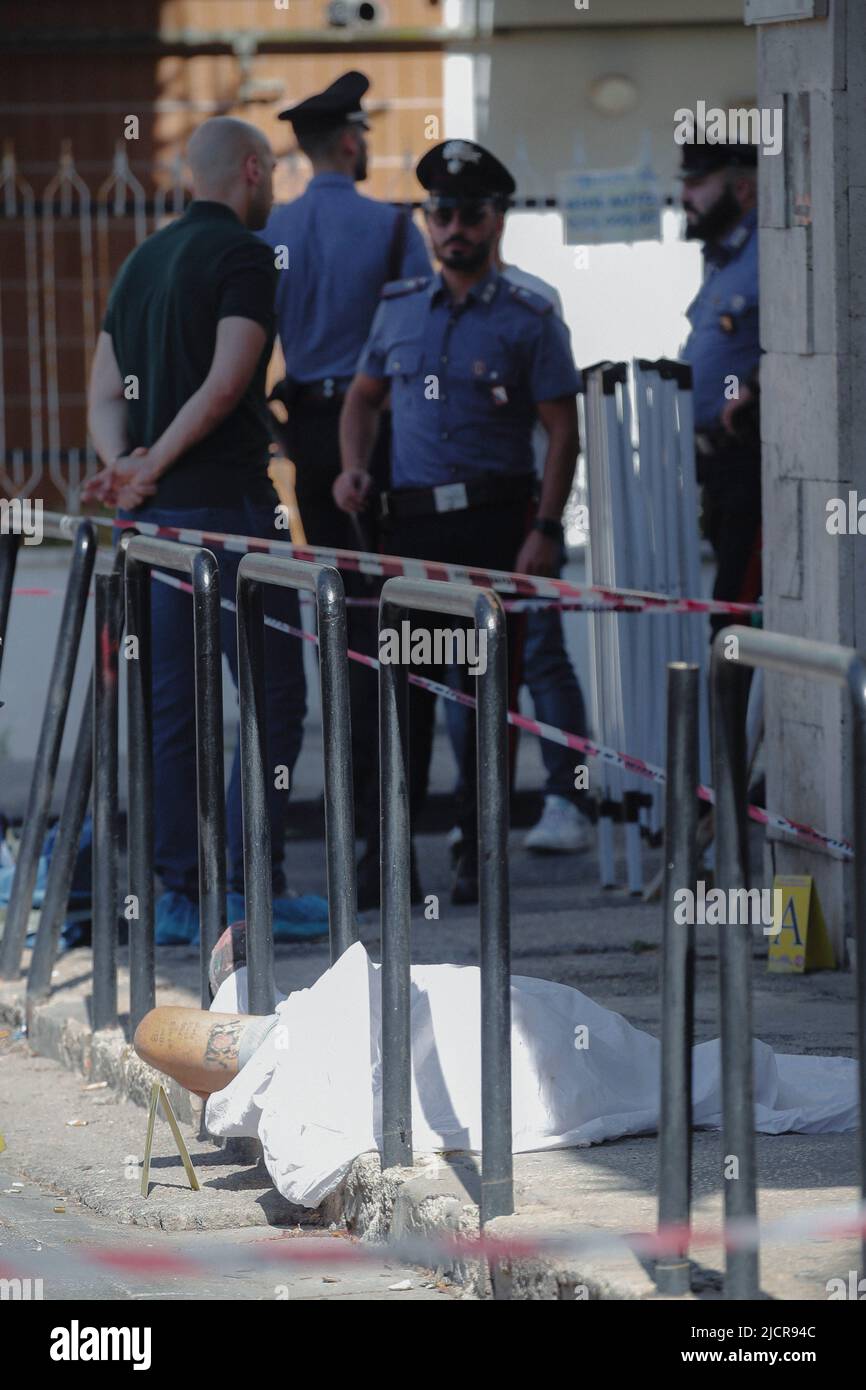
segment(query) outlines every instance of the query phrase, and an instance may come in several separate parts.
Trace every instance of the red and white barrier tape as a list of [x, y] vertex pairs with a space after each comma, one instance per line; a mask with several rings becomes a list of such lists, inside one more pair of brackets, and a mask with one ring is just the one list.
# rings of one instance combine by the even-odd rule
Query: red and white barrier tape
[[[507, 715], [508, 723], [546, 740], [574, 749], [624, 771], [653, 781], [659, 785], [667, 783], [665, 771], [641, 758], [600, 745], [587, 738], [563, 730], [510, 710]], [[755, 805], [749, 805], [748, 814], [751, 819], [826, 850], [840, 858], [853, 858], [853, 850], [848, 842], [831, 836], [813, 827], [799, 823]], [[449, 700], [474, 709], [477, 701], [472, 696], [440, 683], [410, 672], [408, 678], [411, 683]], [[266, 616], [265, 625], [287, 634], [318, 645], [318, 636]], [[191, 594], [193, 589], [189, 583], [167, 574], [154, 571], [155, 579]], [[348, 649], [349, 659], [379, 670], [377, 658]], [[714, 804], [714, 791], [701, 783], [697, 789], [699, 798]], [[236, 604], [223, 597], [220, 604], [228, 611], [236, 612]]]
[[242, 1255], [244, 1266], [274, 1267], [284, 1265], [324, 1266], [361, 1265], [389, 1259], [426, 1268], [479, 1260], [507, 1263], [528, 1259], [619, 1252], [628, 1247], [640, 1258], [678, 1256], [687, 1250], [714, 1247], [737, 1250], [809, 1240], [854, 1239], [866, 1232], [866, 1204], [853, 1204], [848, 1207], [818, 1208], [763, 1224], [756, 1220], [734, 1221], [717, 1230], [696, 1230], [670, 1223], [652, 1232], [622, 1234], [601, 1231], [544, 1233], [525, 1238], [483, 1234], [400, 1237], [383, 1243], [362, 1243], [348, 1239], [341, 1233], [331, 1233], [333, 1238], [289, 1233], [256, 1238], [242, 1244], [218, 1241], [199, 1254], [192, 1245], [180, 1250], [136, 1249], [125, 1246], [69, 1245], [52, 1247], [48, 1267], [42, 1251], [0, 1252], [0, 1277], [60, 1275], [86, 1268], [108, 1270], [140, 1277], [163, 1275], [210, 1275], [223, 1264], [233, 1269]]
[[[573, 599], [559, 600], [548, 597], [537, 597], [528, 599], [503, 599], [502, 605], [506, 612], [526, 613], [555, 611], [562, 612], [612, 611], [609, 605], [588, 604], [583, 600]], [[19, 597], [61, 597], [65, 595], [65, 590], [60, 588], [33, 588], [14, 588], [13, 595]], [[357, 597], [347, 596], [345, 600], [347, 607], [370, 608], [379, 608], [379, 597]], [[315, 599], [312, 595], [301, 593], [300, 598], [301, 602], [308, 605], [315, 605]], [[640, 611], [629, 608], [623, 611]], [[92, 591], [88, 597], [93, 597]]]
[[722, 613], [745, 618], [761, 610], [760, 605], [675, 597], [597, 586], [578, 586], [564, 580], [372, 553], [312, 546], [296, 546], [290, 542], [175, 527], [159, 526], [153, 523], [92, 517], [94, 524], [136, 530], [145, 535], [159, 536], [198, 546], [216, 547], [237, 553], [264, 553], [323, 564], [376, 577], [406, 576], [416, 578], [468, 583], [530, 598], [570, 599], [583, 610], [636, 612], [645, 611], [683, 613]]

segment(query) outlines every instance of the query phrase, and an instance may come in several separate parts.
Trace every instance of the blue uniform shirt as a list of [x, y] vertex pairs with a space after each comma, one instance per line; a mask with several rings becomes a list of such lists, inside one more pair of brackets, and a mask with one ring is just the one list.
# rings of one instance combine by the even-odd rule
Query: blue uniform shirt
[[424, 487], [471, 480], [482, 473], [532, 474], [533, 466], [532, 434], [537, 402], [575, 395], [581, 382], [573, 361], [568, 330], [546, 299], [492, 272], [472, 288], [463, 304], [454, 306], [441, 275], [391, 283], [386, 287], [357, 371], [390, 381], [393, 425], [392, 478], [393, 487]]
[[743, 386], [758, 363], [760, 355], [759, 335], [758, 256], [757, 212], [752, 208], [720, 242], [705, 246], [705, 279], [687, 312], [692, 329], [681, 355], [683, 360], [692, 366], [695, 425], [701, 430], [717, 424], [722, 410], [728, 402], [725, 392], [725, 377], [735, 374]]
[[[276, 303], [277, 325], [288, 376], [302, 382], [352, 376], [378, 304], [381, 288], [393, 275], [388, 266], [397, 218], [406, 215], [392, 206], [361, 196], [349, 175], [324, 172], [313, 177], [302, 196], [289, 203], [275, 207], [261, 236], [271, 247], [286, 246], [289, 266], [279, 271]], [[407, 224], [400, 272], [404, 275], [429, 275], [430, 261], [420, 232], [411, 220]]]

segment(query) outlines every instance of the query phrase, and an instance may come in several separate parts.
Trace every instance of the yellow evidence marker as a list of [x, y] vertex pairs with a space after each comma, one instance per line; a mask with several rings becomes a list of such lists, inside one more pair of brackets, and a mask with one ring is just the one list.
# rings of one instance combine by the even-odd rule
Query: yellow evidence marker
[[802, 973], [815, 970], [836, 968], [835, 956], [827, 932], [817, 888], [810, 875], [777, 875], [774, 879], [774, 912], [773, 927], [780, 928], [770, 940], [767, 970], [774, 973]]

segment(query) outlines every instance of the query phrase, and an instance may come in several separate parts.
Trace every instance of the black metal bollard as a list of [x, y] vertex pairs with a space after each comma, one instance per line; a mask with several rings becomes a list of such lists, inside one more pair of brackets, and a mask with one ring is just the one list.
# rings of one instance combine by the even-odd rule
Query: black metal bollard
[[237, 597], [239, 726], [243, 817], [245, 914], [248, 982], [248, 1011], [264, 1015], [273, 1012], [275, 995], [273, 944], [271, 843], [266, 780], [267, 746], [264, 674], [263, 609], [261, 585], [243, 580], [239, 566]]
[[125, 577], [125, 612], [127, 695], [127, 778], [128, 828], [127, 833], [128, 893], [137, 914], [129, 922], [130, 1032], [132, 1037], [139, 1022], [155, 1005], [155, 972], [153, 850], [152, 671], [150, 641], [150, 576], [148, 567], [139, 564], [127, 554]]
[[35, 761], [18, 858], [0, 948], [0, 978], [12, 980], [18, 976], [41, 850], [46, 830], [71, 689], [97, 547], [96, 532], [92, 522], [84, 520], [77, 527], [57, 643]]
[[16, 533], [0, 535], [0, 667], [1, 669], [5, 646], [9, 612], [15, 575], [17, 555], [20, 538]]
[[92, 1019], [94, 1031], [117, 1026], [117, 953], [119, 906], [119, 845], [118, 754], [119, 674], [118, 651], [122, 628], [122, 575], [116, 564], [111, 574], [96, 576], [94, 684], [93, 689], [93, 914], [92, 919], [93, 987]]
[[151, 537], [135, 536], [126, 545], [126, 640], [136, 642], [137, 654], [130, 649], [128, 664], [129, 786], [128, 834], [129, 852], [129, 893], [137, 902], [138, 918], [130, 922], [130, 1025], [132, 1031], [155, 1003], [153, 816], [153, 743], [150, 596], [151, 568], [190, 574], [193, 589], [199, 872], [201, 928], [200, 973], [202, 1008], [210, 1004], [208, 973], [210, 953], [226, 924], [225, 822], [222, 738], [222, 699], [219, 571], [212, 551]]
[[[411, 903], [409, 770], [408, 757], [408, 682], [405, 667], [382, 662], [379, 669], [381, 906], [381, 951], [383, 1095], [382, 1100], [383, 1143], [382, 1168], [413, 1165], [411, 1098], [411, 1031], [410, 1027]], [[379, 628], [396, 627], [403, 610], [386, 599], [384, 585], [380, 601]]]
[[240, 561], [237, 585], [238, 652], [248, 977], [250, 1013], [270, 1013], [273, 1009], [274, 994], [270, 824], [267, 806], [267, 741], [265, 699], [262, 587], [267, 584], [315, 593], [319, 636], [319, 660], [324, 746], [325, 820], [331, 963], [357, 939], [351, 741], [345, 600], [340, 574], [328, 566], [249, 553]]
[[[697, 874], [697, 814], [699, 693], [700, 667], [679, 662], [668, 664], [667, 705], [667, 745], [662, 980], [662, 1012], [658, 1200], [658, 1227], [674, 1225], [687, 1230], [690, 1219], [692, 1135], [692, 1052], [694, 1025], [694, 925], [674, 921], [675, 891], [686, 887], [694, 894]], [[661, 1293], [678, 1294], [689, 1292], [688, 1240], [685, 1235], [679, 1252], [658, 1259], [654, 1274]]]
[[226, 846], [222, 687], [222, 658], [220, 636], [220, 582], [218, 565], [211, 551], [197, 550], [192, 565], [195, 664], [198, 822], [199, 828], [199, 891], [201, 948], [200, 957], [200, 993], [202, 1009], [208, 1008], [211, 998], [208, 974], [211, 954], [226, 925]]
[[[717, 848], [717, 882], [723, 888], [745, 884], [747, 868], [746, 807], [745, 699], [742, 667], [762, 668], [786, 675], [834, 682], [846, 688], [852, 714], [852, 773], [854, 898], [850, 916], [857, 952], [856, 991], [860, 1125], [859, 1142], [861, 1200], [866, 1204], [866, 807], [866, 661], [856, 649], [736, 625], [717, 633], [713, 648], [711, 677]], [[740, 1179], [726, 1186], [726, 1220], [753, 1216], [756, 1209], [753, 1116], [751, 984], [749, 976], [750, 939], [729, 926], [723, 933], [720, 956], [721, 984], [724, 1151], [739, 1158]], [[758, 1251], [731, 1248], [728, 1254], [725, 1289], [727, 1298], [753, 1298], [758, 1290]], [[866, 1274], [866, 1236], [861, 1241], [861, 1274]]]
[[[723, 1181], [726, 1222], [750, 1221], [756, 1217], [756, 1169], [754, 1124], [753, 1036], [751, 970], [752, 928], [747, 921], [719, 926], [720, 1012], [723, 1122]], [[714, 643], [711, 668], [713, 769], [715, 793], [716, 887], [724, 891], [748, 887], [746, 711], [748, 671], [724, 657], [720, 634]], [[734, 1247], [728, 1251], [725, 1288], [728, 1299], [756, 1298], [759, 1286], [759, 1253], [756, 1248]]]
[[[844, 676], [851, 703], [852, 717], [852, 776], [854, 875], [853, 927], [856, 945], [856, 996], [858, 1055], [860, 1199], [866, 1205], [866, 662], [856, 653], [849, 661]], [[866, 1232], [861, 1232], [860, 1278], [866, 1277]]]
[[[44, 899], [27, 981], [27, 1001], [28, 1029], [35, 1004], [49, 995], [51, 974], [57, 955], [62, 924], [68, 904], [80, 838], [92, 786], [94, 762], [94, 677], [92, 673], [83, 706], [69, 780], [48, 871]], [[113, 626], [104, 629], [108, 647], [103, 648], [99, 633], [104, 619], [105, 595], [97, 580], [96, 640], [94, 669], [101, 669], [103, 651], [111, 649], [120, 638], [121, 580], [125, 550], [119, 547], [113, 563], [112, 610]], [[93, 857], [94, 913], [98, 910], [98, 894], [96, 890], [98, 850], [94, 839]], [[116, 758], [116, 730], [117, 702], [114, 698], [114, 737]], [[99, 736], [106, 736], [105, 709]], [[98, 973], [94, 938], [94, 977]], [[116, 825], [116, 813], [107, 823]], [[94, 1006], [97, 991], [94, 986]]]
[[82, 828], [90, 796], [93, 767], [93, 680], [91, 676], [81, 715], [71, 769], [53, 852], [51, 857], [37, 935], [28, 972], [26, 1002], [29, 1032], [33, 1007], [49, 995], [51, 975], [56, 959], [63, 919], [66, 912]]
[[[481, 1221], [513, 1212], [511, 1093], [510, 920], [508, 873], [507, 654], [504, 610], [494, 592], [472, 586], [395, 577], [384, 584], [380, 601], [380, 627], [391, 627], [407, 608], [471, 618], [486, 638], [486, 670], [478, 676], [477, 723], [477, 763], [481, 969], [482, 1160]], [[383, 1116], [383, 1167], [412, 1162], [410, 1101], [411, 1093], [409, 878], [409, 813], [405, 750], [396, 727], [402, 677], [389, 663], [380, 665], [381, 775], [382, 941], [383, 1038], [382, 1043]]]

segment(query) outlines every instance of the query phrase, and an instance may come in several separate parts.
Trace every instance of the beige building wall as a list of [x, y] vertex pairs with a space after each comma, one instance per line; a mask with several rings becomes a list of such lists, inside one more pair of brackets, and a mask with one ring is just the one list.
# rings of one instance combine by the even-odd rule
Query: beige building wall
[[[528, 157], [524, 176], [535, 181], [531, 196], [555, 193], [555, 174], [571, 168], [578, 148], [591, 168], [610, 168], [634, 163], [646, 152], [663, 179], [672, 179], [680, 154], [673, 141], [674, 113], [679, 108], [694, 108], [698, 99], [724, 108], [754, 104], [757, 80], [755, 35], [740, 22], [669, 25], [640, 22], [624, 30], [586, 22], [587, 16], [577, 14], [571, 25], [546, 32], [542, 25], [530, 32], [517, 29], [490, 40], [489, 94], [484, 93], [484, 64], [479, 64], [479, 139], [487, 138], [504, 160], [513, 159], [522, 142]], [[609, 111], [606, 105], [620, 97], [627, 109]], [[628, 88], [617, 88], [605, 78], [627, 78]], [[657, 5], [640, 6], [644, 18], [657, 10]], [[615, 12], [622, 7], [604, 5], [604, 12]]]
[[[866, 542], [862, 536], [827, 533], [827, 500], [854, 492], [866, 498], [866, 275], [866, 141], [866, 25], [861, 0], [833, 0], [828, 19], [762, 27], [759, 42], [760, 103], [786, 109], [785, 157], [763, 164], [760, 205], [761, 242], [762, 416], [765, 536], [764, 545], [766, 621], [770, 629], [866, 649]], [[849, 722], [842, 694], [830, 685], [776, 676], [767, 680], [768, 799], [793, 818], [818, 825], [832, 835], [851, 837]], [[852, 865], [790, 843], [769, 831], [776, 871], [814, 875], [838, 953], [852, 933]]]

